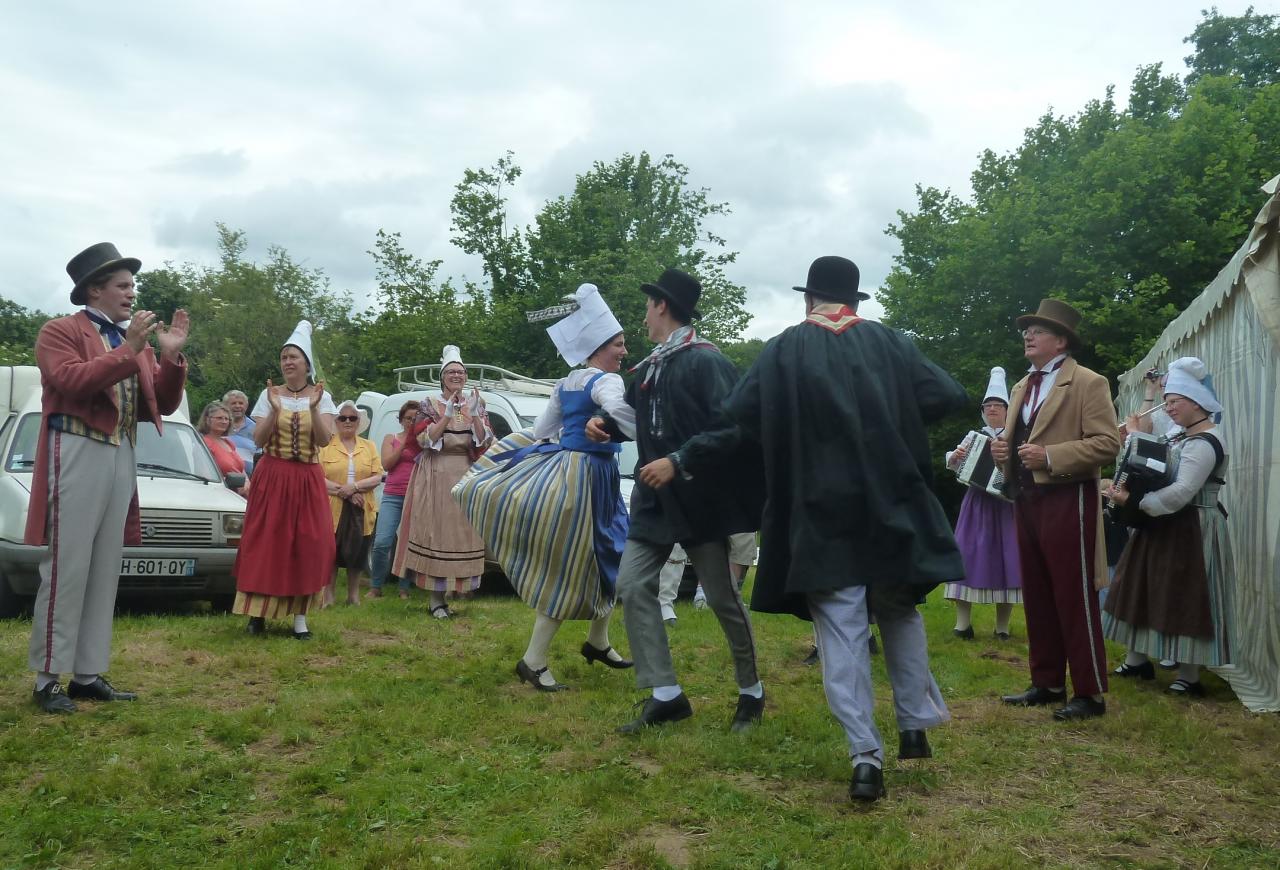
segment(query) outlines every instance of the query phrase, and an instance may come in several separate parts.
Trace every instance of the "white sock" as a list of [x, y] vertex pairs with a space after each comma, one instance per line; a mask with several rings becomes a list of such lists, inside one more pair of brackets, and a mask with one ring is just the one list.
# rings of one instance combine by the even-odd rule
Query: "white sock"
[[876, 751], [858, 753], [852, 757], [852, 763], [855, 767], [859, 764], [866, 763], [872, 764], [874, 767], [883, 769], [883, 762]]
[[971, 626], [971, 611], [972, 607], [971, 602], [965, 601], [955, 601], [956, 615], [956, 622], [954, 628], [959, 631], [964, 631]]
[[561, 620], [554, 619], [539, 612], [536, 617], [534, 626], [527, 649], [523, 657], [525, 664], [535, 671], [547, 666], [548, 651], [550, 643], [561, 625]]
[[1178, 669], [1178, 679], [1186, 680], [1189, 683], [1195, 683], [1199, 681], [1200, 675], [1200, 665], [1180, 663]]
[[82, 685], [87, 685], [94, 682], [98, 678], [99, 674], [84, 674], [76, 673], [73, 677], [73, 682]]
[[305, 615], [303, 614], [294, 614], [294, 625], [293, 629], [294, 633], [300, 633], [308, 631]]
[[757, 699], [763, 698], [763, 686], [761, 681], [758, 681], [750, 687], [739, 687], [739, 693], [743, 695], [747, 695]]
[[35, 687], [36, 691], [42, 691], [50, 685], [58, 680], [59, 675], [47, 672], [40, 672], [36, 674]]
[[1131, 650], [1127, 652], [1124, 662], [1125, 665], [1131, 667], [1139, 667], [1149, 661], [1146, 654], [1140, 653]]
[[1013, 604], [996, 604], [996, 624], [995, 631], [999, 633], [1009, 633], [1009, 629], [1011, 617], [1013, 610]]
[[661, 686], [653, 688], [652, 693], [655, 700], [662, 702], [671, 701], [678, 697], [682, 694], [682, 688], [677, 684], [672, 686]]
[[587, 641], [594, 647], [599, 650], [604, 650], [609, 649], [611, 645], [609, 641], [608, 632], [610, 613], [603, 616], [592, 620], [591, 619]]

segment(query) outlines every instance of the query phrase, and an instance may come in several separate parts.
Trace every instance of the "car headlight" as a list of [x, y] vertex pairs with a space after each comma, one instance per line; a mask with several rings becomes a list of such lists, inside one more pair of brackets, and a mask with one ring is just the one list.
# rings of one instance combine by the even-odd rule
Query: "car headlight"
[[222, 530], [225, 536], [230, 536], [237, 537], [241, 535], [243, 528], [243, 513], [222, 514]]

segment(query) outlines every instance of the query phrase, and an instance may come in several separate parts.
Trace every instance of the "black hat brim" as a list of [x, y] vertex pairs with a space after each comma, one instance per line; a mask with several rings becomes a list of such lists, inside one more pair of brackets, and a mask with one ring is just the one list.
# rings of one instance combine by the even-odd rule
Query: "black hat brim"
[[642, 292], [656, 299], [667, 302], [669, 306], [682, 313], [688, 315], [693, 319], [702, 319], [702, 314], [695, 308], [691, 309], [687, 309], [671, 296], [665, 289], [658, 285], [646, 283], [641, 285]]
[[[825, 298], [832, 298], [831, 291], [827, 291], [806, 287], [798, 286], [794, 286], [792, 290], [805, 293], [810, 293], [821, 296]], [[865, 301], [871, 298], [870, 294], [860, 291], [855, 291], [857, 301]], [[836, 301], [848, 301], [839, 299]]]
[[103, 263], [75, 284], [70, 295], [70, 303], [80, 305], [87, 303], [87, 287], [106, 273], [122, 269], [127, 269], [135, 276], [141, 269], [141, 262], [138, 258], [125, 257]]

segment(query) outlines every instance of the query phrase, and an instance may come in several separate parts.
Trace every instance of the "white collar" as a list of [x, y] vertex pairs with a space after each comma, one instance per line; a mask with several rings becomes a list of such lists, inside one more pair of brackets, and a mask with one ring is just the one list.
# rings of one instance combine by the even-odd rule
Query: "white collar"
[[1068, 354], [1064, 353], [1056, 356], [1045, 364], [1042, 368], [1038, 369], [1033, 365], [1029, 366], [1028, 373], [1033, 373], [1039, 370], [1047, 373], [1052, 372], [1054, 366], [1067, 358]]
[[85, 305], [84, 309], [85, 311], [96, 315], [106, 321], [116, 324], [117, 326], [122, 323], [128, 323], [128, 320], [120, 321], [118, 322], [114, 321], [103, 312], [89, 305]]

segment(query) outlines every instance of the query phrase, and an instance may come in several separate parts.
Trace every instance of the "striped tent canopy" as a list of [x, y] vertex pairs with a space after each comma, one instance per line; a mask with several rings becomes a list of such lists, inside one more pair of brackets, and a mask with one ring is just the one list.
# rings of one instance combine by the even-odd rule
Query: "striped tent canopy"
[[1141, 399], [1143, 374], [1154, 367], [1164, 370], [1172, 359], [1194, 355], [1205, 361], [1224, 409], [1223, 430], [1230, 460], [1220, 499], [1229, 512], [1228, 527], [1235, 559], [1233, 665], [1218, 670], [1250, 711], [1280, 712], [1280, 535], [1280, 352], [1280, 174], [1261, 188], [1269, 196], [1243, 245], [1207, 288], [1163, 332], [1144, 359], [1120, 378], [1117, 406], [1122, 416], [1136, 409]]

